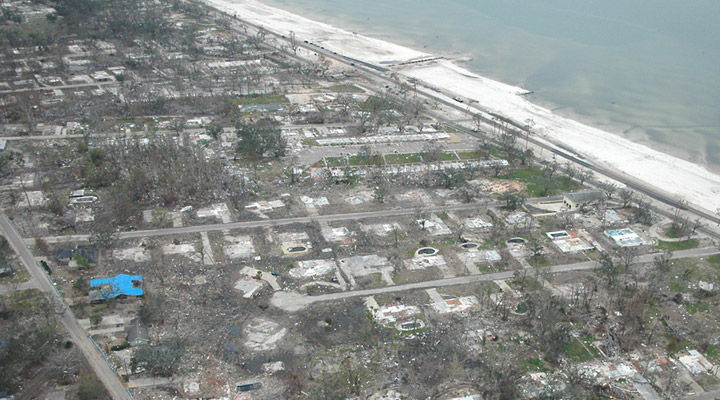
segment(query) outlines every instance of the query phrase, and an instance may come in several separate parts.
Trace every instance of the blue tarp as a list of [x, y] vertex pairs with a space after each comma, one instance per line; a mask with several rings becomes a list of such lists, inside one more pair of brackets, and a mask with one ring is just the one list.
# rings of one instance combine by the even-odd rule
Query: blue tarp
[[141, 287], [139, 287], [142, 280], [142, 275], [137, 275], [133, 276], [124, 274], [121, 274], [111, 278], [93, 279], [90, 283], [90, 288], [100, 288], [103, 292], [102, 297], [106, 299], [114, 298], [120, 296], [142, 296], [143, 292]]

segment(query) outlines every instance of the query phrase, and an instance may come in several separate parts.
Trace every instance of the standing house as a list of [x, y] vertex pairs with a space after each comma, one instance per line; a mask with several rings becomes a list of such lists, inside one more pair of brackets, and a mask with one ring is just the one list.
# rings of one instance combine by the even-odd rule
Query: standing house
[[146, 324], [142, 323], [139, 318], [136, 317], [130, 321], [129, 325], [125, 327], [126, 339], [128, 343], [132, 346], [136, 346], [147, 345], [150, 341], [148, 328]]
[[570, 211], [574, 211], [580, 209], [585, 206], [591, 205], [599, 202], [606, 199], [606, 197], [604, 193], [600, 191], [586, 191], [582, 192], [568, 193], [563, 195], [563, 202], [566, 207], [568, 207]]
[[76, 257], [76, 254], [90, 264], [97, 264], [97, 248], [93, 245], [82, 245], [75, 248], [68, 248], [62, 249], [57, 252], [56, 258], [58, 262], [68, 263]]
[[142, 275], [137, 275], [133, 276], [124, 274], [121, 274], [111, 278], [93, 279], [90, 284], [91, 289], [88, 296], [91, 302], [98, 302], [122, 296], [134, 296], [138, 297], [143, 295], [142, 284]]

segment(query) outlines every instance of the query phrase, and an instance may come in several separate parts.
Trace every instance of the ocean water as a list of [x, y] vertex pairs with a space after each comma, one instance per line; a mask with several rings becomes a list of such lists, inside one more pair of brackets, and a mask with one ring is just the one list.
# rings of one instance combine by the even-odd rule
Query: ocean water
[[362, 34], [390, 41], [434, 54], [472, 56], [465, 66], [476, 73], [533, 91], [532, 100], [561, 114], [629, 138], [691, 161], [703, 164], [716, 171], [720, 170], [720, 24], [720, 0], [606, 0], [602, 1], [546, 0], [261, 0], [267, 4]]

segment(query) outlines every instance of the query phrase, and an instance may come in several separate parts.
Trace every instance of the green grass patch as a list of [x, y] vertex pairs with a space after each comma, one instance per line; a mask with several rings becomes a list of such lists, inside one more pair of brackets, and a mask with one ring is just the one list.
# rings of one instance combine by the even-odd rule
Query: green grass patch
[[461, 160], [468, 160], [485, 159], [487, 156], [487, 152], [478, 150], [479, 151], [475, 151], [457, 152], [457, 154]]
[[549, 370], [545, 367], [545, 364], [541, 359], [537, 358], [532, 358], [525, 361], [528, 367], [528, 370], [532, 372], [545, 372]]
[[530, 265], [536, 268], [549, 266], [552, 264], [551, 263], [546, 257], [542, 256], [537, 258], [532, 257], [528, 257], [527, 260]]
[[685, 250], [696, 248], [699, 246], [699, 242], [696, 238], [678, 242], [668, 242], [660, 240], [658, 243], [657, 248], [670, 251], [672, 252], [676, 251]]
[[717, 376], [709, 374], [705, 374], [707, 375], [702, 375], [696, 378], [697, 383], [707, 391], [717, 388], [720, 384], [720, 380]]
[[348, 158], [349, 165], [357, 166], [366, 165], [373, 165], [380, 166], [384, 164], [383, 159], [381, 155], [374, 155], [370, 157], [361, 156], [357, 155], [353, 155]]
[[712, 359], [716, 360], [720, 359], [720, 345], [713, 344], [709, 344], [705, 350], [705, 353], [706, 357]]
[[529, 273], [524, 279], [520, 277], [509, 282], [510, 286], [516, 290], [531, 291], [535, 291], [540, 289], [543, 287], [542, 283]]
[[509, 179], [516, 180], [527, 183], [532, 183], [539, 182], [542, 172], [541, 168], [537, 167], [530, 167], [523, 169], [515, 169], [499, 176], [504, 179]]
[[484, 274], [489, 273], [497, 272], [498, 271], [493, 265], [489, 264], [478, 264], [480, 263], [476, 264], [476, 265], [479, 271]]
[[[543, 172], [541, 168], [535, 166], [522, 169], [517, 169], [501, 175], [498, 178], [516, 180], [527, 184], [527, 193], [532, 197], [540, 197], [544, 195], [545, 187], [543, 180]], [[547, 195], [552, 195], [558, 192], [570, 192], [578, 189], [582, 186], [577, 182], [569, 178], [556, 173], [549, 188]]]
[[6, 276], [0, 278], [0, 284], [11, 284], [15, 283], [18, 284], [27, 281], [28, 279], [27, 271], [23, 268], [18, 269], [14, 269], [14, 271]]
[[673, 355], [693, 345], [687, 340], [680, 340], [676, 337], [670, 334], [666, 333], [665, 336], [668, 341], [665, 348], [667, 352]]
[[652, 323], [654, 318], [657, 318], [661, 316], [661, 314], [660, 310], [656, 304], [650, 304], [648, 307], [648, 316], [646, 320], [647, 323], [650, 324]]
[[14, 312], [26, 314], [32, 314], [41, 311], [47, 304], [42, 292], [36, 289], [29, 289], [25, 290], [11, 292], [9, 296], [10, 300], [9, 309]]
[[670, 283], [669, 287], [671, 291], [675, 292], [684, 293], [688, 293], [692, 290], [688, 288], [686, 284], [683, 284], [674, 277], [672, 277], [670, 281]]
[[346, 161], [344, 157], [328, 157], [324, 158], [326, 166], [331, 167], [337, 167], [346, 166]]
[[677, 230], [674, 226], [671, 226], [664, 231], [664, 235], [669, 238], [679, 238]]
[[594, 358], [594, 355], [588, 351], [578, 339], [573, 339], [564, 346], [563, 351], [570, 361], [577, 363], [588, 361]]
[[450, 245], [454, 245], [457, 244], [457, 243], [454, 236], [444, 236], [444, 237], [437, 239], [436, 239], [429, 243], [430, 244], [426, 247], [432, 247], [440, 249], [442, 252], [442, 247]]
[[413, 258], [418, 249], [420, 249], [420, 247], [412, 247], [407, 249], [406, 258]]
[[709, 262], [711, 266], [717, 269], [720, 269], [720, 255], [713, 255], [708, 258], [708, 262]]
[[341, 84], [337, 85], [334, 85], [327, 88], [326, 89], [330, 91], [337, 92], [363, 92], [363, 90], [354, 85], [346, 84]]
[[422, 158], [420, 154], [416, 153], [410, 153], [408, 154], [390, 154], [385, 156], [385, 159], [388, 164], [398, 164], [417, 163], [421, 162]]
[[283, 95], [271, 95], [269, 96], [254, 96], [244, 97], [238, 98], [233, 100], [232, 105], [235, 106], [246, 104], [289, 104], [289, 100]]
[[707, 304], [703, 303], [697, 304], [699, 303], [687, 302], [683, 303], [683, 304], [686, 310], [692, 315], [693, 315], [699, 312], [705, 312], [709, 311], [709, 307]]
[[303, 139], [302, 141], [302, 145], [307, 146], [317, 146], [318, 144], [316, 140], [314, 139]]
[[443, 152], [438, 155], [439, 160], [444, 161], [457, 161], [458, 159], [458, 157], [456, 157], [455, 153], [451, 152]]
[[451, 125], [447, 124], [445, 124], [444, 127], [446, 132], [451, 133], [456, 133], [460, 132], [458, 129]]

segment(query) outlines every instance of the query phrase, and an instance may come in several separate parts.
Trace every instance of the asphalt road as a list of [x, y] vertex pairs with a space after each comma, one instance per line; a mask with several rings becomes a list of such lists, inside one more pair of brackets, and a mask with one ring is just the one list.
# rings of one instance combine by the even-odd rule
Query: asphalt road
[[684, 399], [687, 400], [720, 400], [720, 390], [715, 390], [717, 391], [707, 392], [700, 394], [685, 397]]
[[43, 86], [27, 88], [21, 88], [8, 90], [4, 90], [0, 91], [0, 94], [8, 94], [26, 92], [47, 90], [62, 89], [67, 89], [89, 87], [97, 87], [109, 85], [118, 85], [119, 83], [115, 81], [109, 81], [107, 82], [97, 82], [77, 84], [64, 85], [48, 86]]
[[0, 213], [0, 229], [15, 252], [16, 252], [40, 290], [47, 293], [57, 308], [62, 311], [58, 318], [69, 334], [73, 343], [82, 351], [92, 369], [110, 394], [113, 399], [120, 400], [131, 400], [132, 397], [122, 384], [117, 375], [113, 372], [95, 346], [87, 336], [67, 307], [53, 285], [35, 260], [22, 239], [4, 213]]
[[[401, 285], [336, 293], [314, 296], [308, 296], [290, 292], [276, 292], [271, 301], [273, 305], [286, 311], [291, 312], [300, 310], [314, 303], [342, 300], [350, 298], [371, 296], [386, 293], [393, 293], [412, 290], [434, 288], [458, 285], [479, 282], [509, 279], [514, 276], [515, 270], [494, 273], [447, 278]], [[545, 273], [560, 273], [596, 269], [599, 265], [597, 261], [586, 261], [577, 263], [557, 265], [541, 268]], [[720, 253], [720, 249], [713, 247], [674, 252], [672, 259], [704, 257]], [[660, 253], [645, 254], [637, 258], [638, 263], [652, 262]]]
[[[413, 208], [393, 209], [363, 212], [310, 216], [293, 217], [239, 222], [188, 226], [184, 227], [133, 231], [120, 233], [119, 239], [125, 239], [205, 232], [273, 226], [278, 226], [299, 223], [326, 222], [349, 220], [358, 220], [372, 218], [392, 217], [415, 214], [419, 210], [429, 213], [452, 211], [463, 211], [502, 206], [504, 202], [481, 202], [422, 208]], [[48, 243], [77, 242], [88, 241], [89, 235], [84, 234], [78, 235], [49, 236], [41, 238]], [[27, 238], [25, 243], [29, 245], [34, 243], [35, 239]], [[542, 200], [546, 200], [559, 199], [559, 197], [550, 197]]]

